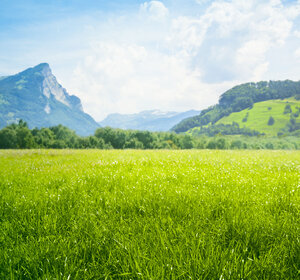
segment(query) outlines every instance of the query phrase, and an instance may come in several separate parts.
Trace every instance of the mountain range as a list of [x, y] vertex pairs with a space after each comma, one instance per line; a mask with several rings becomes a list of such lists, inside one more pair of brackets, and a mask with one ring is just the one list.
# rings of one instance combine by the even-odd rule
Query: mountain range
[[98, 123], [89, 115], [84, 112], [82, 106], [80, 99], [74, 95], [70, 95], [57, 81], [50, 68], [49, 64], [42, 63], [34, 67], [27, 69], [13, 76], [0, 77], [0, 128], [12, 123], [16, 122], [21, 119], [27, 122], [30, 128], [37, 127], [37, 128], [54, 126], [60, 124], [74, 130], [80, 135], [92, 135], [99, 126], [109, 126], [114, 128], [144, 130], [155, 131], [168, 131], [179, 122], [185, 118], [197, 115], [201, 112], [192, 110], [180, 113], [176, 112], [164, 112], [157, 110], [144, 111], [136, 114], [113, 114], [109, 115], [102, 121]]
[[51, 127], [61, 124], [73, 130], [78, 134], [84, 136], [94, 134], [95, 130], [101, 126], [109, 126], [114, 128], [155, 131], [173, 131], [177, 133], [185, 133], [193, 135], [241, 134], [250, 135], [300, 135], [300, 81], [296, 82], [288, 80], [282, 81], [263, 81], [255, 83], [247, 83], [236, 86], [228, 90], [220, 96], [219, 103], [201, 111], [192, 110], [180, 113], [176, 112], [164, 112], [157, 110], [149, 110], [134, 114], [110, 114], [102, 121], [98, 123], [89, 115], [83, 111], [81, 100], [74, 95], [70, 95], [58, 82], [47, 63], [42, 63], [12, 76], [0, 77], [0, 128], [22, 120], [28, 123], [29, 128]]
[[41, 64], [14, 75], [0, 78], [0, 128], [15, 122], [21, 119], [27, 122], [30, 128], [36, 127], [40, 128], [53, 126], [61, 124], [74, 130], [80, 135], [91, 135], [100, 126], [92, 117], [84, 112], [82, 107], [81, 100], [74, 95], [69, 95], [67, 91], [58, 83], [49, 66], [46, 62]]
[[201, 111], [191, 110], [184, 112], [165, 112], [158, 110], [147, 110], [139, 113], [133, 114], [110, 114], [102, 121], [98, 123], [102, 126], [109, 126], [113, 128], [130, 129], [138, 130], [159, 131], [168, 131], [175, 125], [184, 119], [190, 117], [198, 115]]

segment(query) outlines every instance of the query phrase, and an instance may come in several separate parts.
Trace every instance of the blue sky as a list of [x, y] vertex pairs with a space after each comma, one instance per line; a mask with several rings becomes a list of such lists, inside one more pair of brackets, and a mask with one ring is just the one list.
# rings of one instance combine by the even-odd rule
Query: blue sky
[[48, 62], [58, 80], [69, 92], [81, 98], [85, 111], [91, 114], [96, 120], [100, 120], [110, 113], [134, 113], [142, 110], [157, 109], [168, 111], [181, 111], [191, 109], [203, 109], [217, 102], [221, 93], [233, 86], [240, 83], [263, 80], [281, 80], [285, 79], [300, 80], [300, 1], [260, 0], [210, 0], [122, 1], [62, 0], [44, 1], [28, 0], [24, 1], [0, 0], [0, 75], [9, 75], [43, 62]]

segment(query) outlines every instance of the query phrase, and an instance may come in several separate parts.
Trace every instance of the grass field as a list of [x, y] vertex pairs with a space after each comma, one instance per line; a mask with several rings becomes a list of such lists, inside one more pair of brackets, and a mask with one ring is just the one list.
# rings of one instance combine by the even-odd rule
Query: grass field
[[[290, 104], [293, 113], [296, 113], [298, 111], [297, 107], [300, 107], [300, 101], [290, 98], [291, 99], [277, 100], [269, 100], [263, 102], [255, 103], [251, 109], [246, 109], [240, 112], [236, 112], [231, 114], [230, 115], [219, 120], [216, 124], [232, 124], [232, 122], [237, 122], [241, 127], [245, 127], [262, 132], [268, 135], [274, 136], [279, 132], [286, 126], [290, 119], [290, 114], [284, 114], [285, 105]], [[271, 116], [273, 117], [275, 121], [273, 125], [268, 125], [268, 121]], [[243, 123], [243, 120], [247, 115], [248, 113], [247, 121]], [[299, 123], [299, 117], [298, 120]]]
[[114, 151], [34, 150], [28, 151], [0, 151], [0, 279], [220, 279], [300, 279], [300, 151], [129, 151]]

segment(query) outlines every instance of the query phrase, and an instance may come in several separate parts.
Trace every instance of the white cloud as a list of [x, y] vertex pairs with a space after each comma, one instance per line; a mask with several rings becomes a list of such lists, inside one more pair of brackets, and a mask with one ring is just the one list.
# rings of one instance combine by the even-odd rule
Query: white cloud
[[128, 113], [136, 112], [147, 109], [158, 108], [164, 110], [187, 110], [191, 108], [204, 108], [213, 102], [217, 102], [218, 95], [228, 85], [220, 84], [213, 86], [209, 86], [201, 82], [198, 71], [192, 71], [185, 65], [185, 61], [177, 57], [147, 49], [141, 46], [135, 45], [120, 45], [112, 43], [106, 44], [101, 43], [93, 46], [93, 54], [87, 56], [83, 62], [75, 69], [74, 76], [72, 83], [72, 91], [81, 93], [78, 96], [83, 100], [83, 104], [96, 119], [100, 120], [108, 114], [113, 112]]
[[294, 53], [295, 58], [299, 60], [300, 60], [300, 48], [296, 49], [296, 51]]
[[244, 75], [243, 79], [256, 80], [254, 81], [261, 79], [268, 69], [268, 64], [265, 60], [265, 54], [269, 48], [271, 44], [267, 41], [259, 40], [252, 40], [245, 43], [242, 47], [237, 50], [236, 61], [235, 60], [236, 65], [236, 69], [238, 69], [239, 73]]
[[[299, 3], [287, 6], [283, 5], [280, 0], [261, 1], [255, 0], [235, 0], [231, 1], [214, 1], [200, 17], [180, 17], [173, 20], [172, 28], [172, 32], [169, 38], [169, 43], [187, 56], [194, 67], [202, 69], [204, 74], [203, 79], [213, 81], [231, 80], [233, 79], [243, 81], [253, 79], [261, 79], [265, 78], [268, 71], [269, 62], [267, 56], [270, 51], [284, 46], [286, 42], [292, 34], [293, 22], [300, 14]], [[215, 78], [212, 78], [214, 73]]]
[[181, 52], [186, 55], [195, 55], [197, 51], [202, 44], [205, 38], [207, 30], [210, 26], [210, 22], [202, 19], [198, 19], [186, 17], [180, 17], [172, 20], [171, 32], [167, 38], [167, 41], [169, 45], [169, 48], [174, 49]]
[[162, 2], [158, 1], [151, 1], [149, 2], [144, 2], [140, 7], [140, 12], [143, 16], [147, 16], [152, 19], [155, 20], [160, 20], [164, 19], [168, 16], [169, 12], [168, 10]]
[[293, 34], [294, 34], [295, 37], [300, 38], [300, 30], [298, 31], [299, 30], [295, 30]]
[[217, 102], [218, 96], [226, 90], [239, 83], [271, 79], [283, 79], [296, 77], [300, 75], [298, 68], [300, 50], [290, 51], [300, 44], [295, 27], [295, 20], [300, 13], [298, 10], [299, 2], [285, 7], [280, 1], [235, 0], [231, 1], [212, 1], [206, 10], [201, 10], [198, 15], [186, 15], [175, 16], [159, 1], [144, 2], [136, 14], [121, 18], [110, 18], [108, 29], [98, 31], [97, 25], [93, 25], [94, 33], [92, 46], [83, 53], [73, 75], [66, 85], [70, 92], [79, 95], [86, 111], [90, 113], [98, 120], [103, 119], [107, 114], [116, 112], [131, 113], [149, 109], [173, 110], [202, 109]]

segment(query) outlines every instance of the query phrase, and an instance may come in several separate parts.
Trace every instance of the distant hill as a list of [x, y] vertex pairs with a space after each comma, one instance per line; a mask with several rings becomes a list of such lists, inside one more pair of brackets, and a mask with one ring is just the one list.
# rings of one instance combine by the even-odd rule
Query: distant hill
[[[300, 124], [300, 120], [299, 116], [300, 112], [300, 100], [296, 100], [292, 98], [288, 99], [278, 100], [271, 100], [255, 103], [252, 108], [246, 109], [239, 112], [232, 113], [232, 114], [219, 120], [216, 124], [231, 124], [234, 122], [238, 123], [240, 127], [246, 127], [255, 130], [257, 130], [268, 135], [274, 136], [283, 131], [289, 126], [291, 118], [295, 120], [295, 124]], [[274, 121], [269, 123], [271, 117]]]
[[[297, 107], [300, 107], [300, 82], [287, 81], [276, 81], [252, 83], [242, 84], [231, 89], [222, 94], [217, 105], [212, 106], [204, 110], [197, 116], [185, 119], [173, 127], [172, 130], [178, 133], [180, 132], [193, 131], [194, 134], [209, 133], [213, 134], [218, 132], [222, 133], [229, 130], [229, 125], [233, 123], [235, 127], [246, 128], [245, 134], [250, 135], [254, 135], [257, 133], [250, 133], [249, 129], [263, 133], [273, 135], [280, 133], [293, 132], [298, 129], [298, 124], [299, 116]], [[291, 113], [284, 112], [286, 104], [291, 107]], [[232, 133], [238, 134], [241, 129], [232, 129]], [[271, 116], [274, 122], [273, 124], [268, 123]]]
[[49, 66], [47, 63], [43, 63], [12, 76], [4, 77], [0, 78], [0, 128], [22, 119], [28, 123], [29, 127], [47, 127], [62, 124], [74, 130], [81, 135], [87, 135], [92, 134], [99, 126], [95, 120], [89, 115], [83, 112], [82, 105], [80, 99], [74, 95], [69, 95], [65, 89], [58, 83]]
[[226, 135], [241, 134], [248, 135], [252, 135], [264, 134], [269, 136], [286, 135], [291, 135], [300, 136], [300, 120], [299, 116], [300, 112], [300, 101], [293, 98], [283, 99], [271, 100], [254, 103], [253, 107], [237, 112], [232, 113], [228, 116], [222, 118], [214, 124], [210, 124], [205, 126], [191, 128], [187, 133], [194, 136], [205, 134], [211, 136], [213, 136], [220, 133]]
[[130, 129], [140, 130], [157, 131], [168, 131], [176, 124], [185, 118], [197, 115], [201, 112], [193, 110], [188, 111], [179, 113], [180, 112], [163, 112], [159, 110], [149, 110], [134, 114], [110, 114], [102, 121], [98, 123], [102, 126], [108, 126], [113, 128]]

